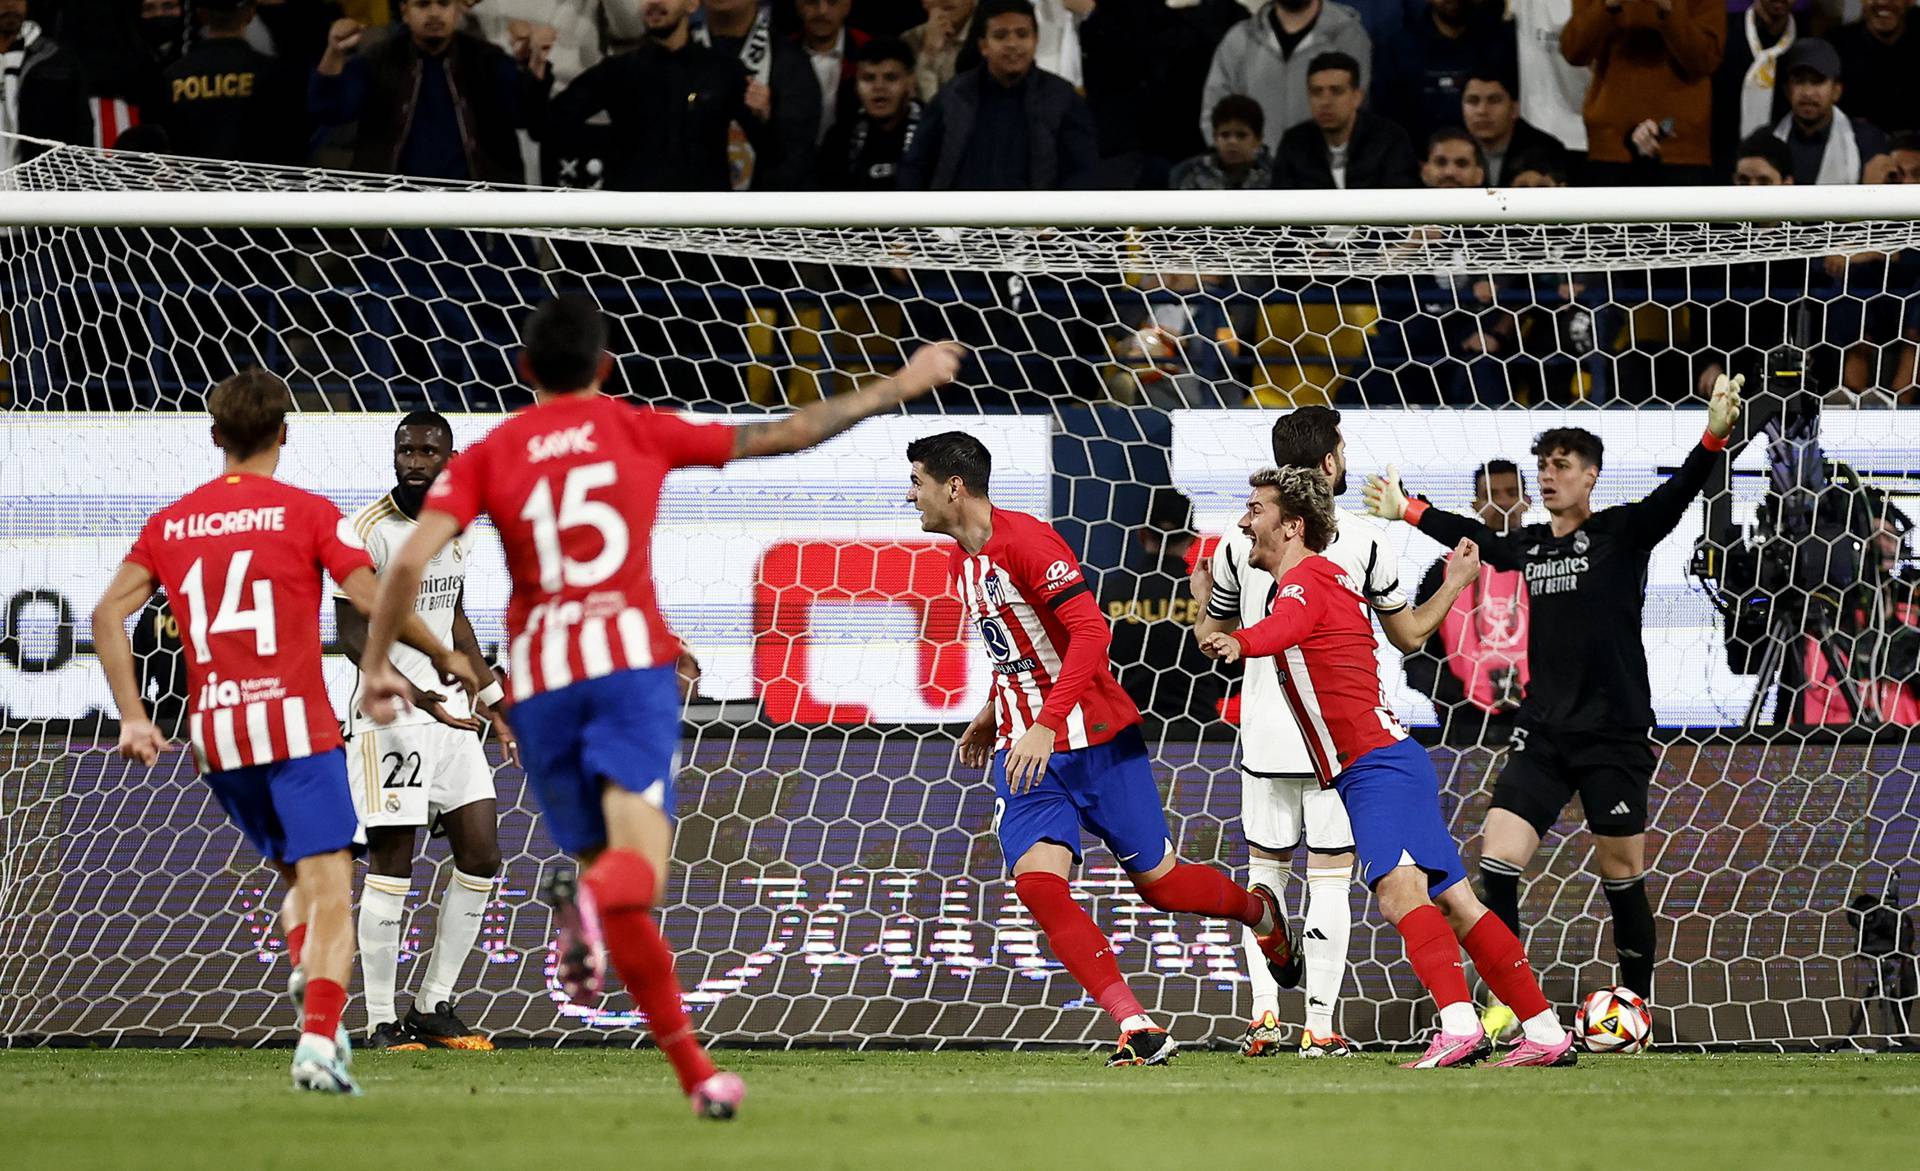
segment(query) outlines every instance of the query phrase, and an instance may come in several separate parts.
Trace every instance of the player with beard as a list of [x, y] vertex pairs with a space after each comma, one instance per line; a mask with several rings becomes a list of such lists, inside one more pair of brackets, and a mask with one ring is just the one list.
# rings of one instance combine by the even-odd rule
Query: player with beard
[[1540, 495], [1551, 520], [1504, 533], [1406, 497], [1395, 468], [1368, 480], [1364, 491], [1370, 511], [1387, 520], [1405, 520], [1444, 545], [1468, 539], [1478, 543], [1488, 566], [1523, 572], [1528, 596], [1528, 690], [1516, 713], [1511, 756], [1496, 783], [1484, 828], [1481, 869], [1482, 899], [1519, 936], [1519, 881], [1544, 836], [1577, 792], [1595, 842], [1595, 862], [1611, 912], [1620, 983], [1651, 1000], [1657, 929], [1643, 880], [1650, 786], [1658, 761], [1649, 734], [1655, 720], [1641, 626], [1649, 559], [1726, 458], [1727, 440], [1740, 413], [1742, 378], [1720, 376], [1712, 390], [1706, 431], [1677, 472], [1642, 500], [1594, 511], [1591, 498], [1604, 458], [1601, 438], [1580, 428], [1554, 428], [1539, 435], [1534, 446]]
[[[368, 870], [359, 907], [358, 934], [369, 1027], [366, 1048], [383, 1050], [492, 1049], [491, 1042], [455, 1013], [455, 985], [478, 937], [500, 865], [493, 774], [477, 736], [484, 718], [492, 722], [508, 761], [517, 764], [515, 737], [496, 709], [503, 696], [463, 609], [464, 579], [473, 537], [463, 531], [433, 558], [413, 609], [434, 635], [462, 654], [488, 686], [470, 708], [466, 695], [440, 686], [431, 662], [410, 647], [396, 645], [390, 659], [410, 686], [410, 710], [382, 728], [361, 712], [359, 672], [345, 722], [348, 775], [368, 843]], [[393, 439], [396, 487], [356, 514], [350, 523], [380, 574], [412, 533], [427, 492], [453, 455], [452, 427], [439, 413], [421, 410], [402, 418]], [[455, 867], [440, 908], [423, 984], [404, 1018], [395, 1009], [398, 957], [421, 827], [447, 836]], [[341, 646], [358, 665], [364, 649], [368, 620], [341, 595], [335, 597]]]
[[[1306, 1011], [1299, 1052], [1304, 1057], [1339, 1057], [1352, 1051], [1334, 1025], [1351, 935], [1352, 831], [1338, 794], [1316, 782], [1306, 738], [1286, 700], [1274, 658], [1252, 658], [1246, 665], [1241, 726], [1242, 826], [1249, 848], [1249, 884], [1282, 890], [1292, 855], [1303, 839], [1307, 847], [1304, 952]], [[1459, 591], [1444, 587], [1417, 607], [1409, 606], [1400, 582], [1397, 559], [1381, 526], [1357, 514], [1335, 508], [1336, 527], [1324, 554], [1355, 581], [1392, 645], [1406, 653], [1417, 649], [1435, 632]], [[1255, 624], [1267, 615], [1275, 586], [1273, 576], [1251, 562], [1251, 537], [1238, 530], [1223, 537], [1212, 561], [1195, 566], [1193, 597], [1205, 614], [1194, 627], [1197, 641]], [[1276, 420], [1270, 437], [1277, 466], [1313, 470], [1328, 481], [1335, 498], [1346, 492], [1346, 457], [1338, 410], [1308, 405]], [[1283, 1033], [1279, 1018], [1278, 988], [1254, 939], [1246, 939], [1249, 978], [1254, 995], [1251, 1019], [1239, 1050], [1249, 1058], [1277, 1054]], [[1300, 977], [1297, 968], [1280, 973], [1289, 987]]]

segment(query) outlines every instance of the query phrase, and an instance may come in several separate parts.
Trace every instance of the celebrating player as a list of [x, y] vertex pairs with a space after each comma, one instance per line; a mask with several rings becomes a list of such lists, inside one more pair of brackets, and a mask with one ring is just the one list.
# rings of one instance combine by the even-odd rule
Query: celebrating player
[[[1655, 720], [1641, 629], [1650, 552], [1672, 531], [1722, 460], [1730, 432], [1740, 413], [1743, 377], [1719, 378], [1711, 394], [1706, 432], [1676, 473], [1641, 501], [1593, 512], [1591, 498], [1604, 455], [1600, 437], [1577, 427], [1547, 430], [1536, 441], [1539, 492], [1551, 520], [1499, 535], [1478, 523], [1406, 498], [1395, 470], [1369, 480], [1364, 490], [1370, 510], [1388, 520], [1404, 519], [1443, 544], [1474, 539], [1495, 568], [1524, 571], [1529, 597], [1529, 687], [1516, 714], [1511, 757], [1496, 783], [1484, 828], [1480, 884], [1486, 903], [1519, 935], [1519, 881], [1544, 836], [1575, 792], [1581, 796], [1612, 921], [1620, 983], [1651, 1001], [1657, 934], [1644, 879], [1649, 790], [1658, 759], [1648, 737]], [[1485, 1022], [1496, 1032], [1512, 1020], [1497, 1003]]]
[[383, 573], [363, 658], [362, 708], [378, 722], [390, 721], [413, 687], [388, 659], [396, 631], [410, 610], [433, 557], [484, 511], [500, 532], [513, 585], [509, 610], [511, 707], [508, 714], [551, 835], [562, 848], [589, 863], [581, 883], [549, 882], [560, 925], [561, 980], [575, 1003], [592, 1003], [599, 993], [602, 946], [625, 981], [699, 1117], [731, 1119], [746, 1091], [737, 1075], [716, 1072], [686, 1017], [670, 951], [651, 916], [670, 856], [681, 704], [675, 670], [680, 648], [657, 607], [650, 555], [661, 484], [672, 469], [800, 451], [953, 379], [962, 356], [957, 346], [933, 345], [916, 351], [898, 375], [809, 405], [780, 421], [734, 427], [622, 404], [600, 393], [612, 370], [604, 319], [590, 300], [567, 295], [544, 302], [526, 322], [520, 366], [537, 399], [451, 461], [428, 494], [413, 533]]
[[[1283, 656], [1282, 687], [1302, 729], [1319, 783], [1336, 790], [1349, 813], [1362, 880], [1373, 889], [1382, 915], [1402, 934], [1413, 970], [1439, 1007], [1440, 1027], [1424, 1055], [1405, 1068], [1432, 1068], [1475, 1064], [1493, 1051], [1468, 992], [1459, 952], [1463, 944], [1482, 976], [1523, 1019], [1524, 1039], [1499, 1066], [1574, 1065], [1573, 1042], [1546, 1001], [1515, 935], [1474, 896], [1437, 800], [1439, 783], [1428, 756], [1402, 729], [1382, 694], [1367, 601], [1360, 581], [1321, 553], [1333, 541], [1338, 525], [1327, 478], [1312, 470], [1293, 468], [1255, 472], [1241, 528], [1252, 542], [1251, 561], [1278, 581], [1271, 615], [1247, 629], [1209, 635], [1202, 649], [1230, 663], [1245, 657]], [[1457, 595], [1479, 572], [1474, 543], [1462, 540], [1447, 570], [1447, 586]]]
[[[1304, 1057], [1348, 1056], [1352, 1048], [1336, 1031], [1335, 1014], [1345, 976], [1353, 915], [1351, 905], [1353, 841], [1349, 820], [1337, 794], [1317, 783], [1303, 731], [1285, 700], [1274, 659], [1257, 657], [1246, 662], [1240, 737], [1242, 764], [1242, 825], [1248, 845], [1250, 881], [1278, 892], [1283, 886], [1291, 855], [1304, 836], [1307, 847], [1304, 955], [1306, 1014], [1298, 1052]], [[1419, 648], [1439, 626], [1457, 593], [1447, 593], [1411, 609], [1401, 585], [1397, 558], [1378, 524], [1336, 508], [1336, 530], [1324, 554], [1353, 578], [1392, 644], [1404, 652]], [[1222, 539], [1212, 560], [1195, 565], [1192, 596], [1205, 613], [1194, 628], [1196, 640], [1252, 624], [1267, 616], [1274, 578], [1249, 562], [1251, 540], [1238, 530]], [[1282, 416], [1272, 427], [1271, 442], [1277, 466], [1315, 469], [1329, 480], [1335, 498], [1347, 490], [1347, 463], [1338, 410], [1308, 405]], [[1254, 998], [1252, 1015], [1239, 1051], [1247, 1057], [1270, 1056], [1280, 1051], [1278, 985], [1267, 970], [1258, 940], [1249, 933], [1245, 947]]]
[[[483, 715], [492, 721], [507, 757], [517, 763], [515, 739], [497, 711], [469, 707], [465, 694], [442, 695], [434, 668], [421, 653], [402, 645], [393, 650], [393, 664], [410, 683], [409, 711], [381, 729], [358, 710], [358, 679], [346, 716], [348, 775], [368, 841], [368, 866], [359, 909], [358, 938], [369, 1025], [368, 1047], [387, 1050], [492, 1049], [488, 1039], [463, 1022], [453, 1010], [454, 989], [478, 936], [500, 864], [492, 771], [476, 737]], [[433, 411], [414, 411], [401, 420], [394, 434], [395, 487], [355, 515], [351, 525], [380, 572], [412, 532], [428, 490], [453, 454], [452, 426]], [[395, 1011], [397, 960], [420, 827], [437, 825], [447, 835], [455, 869], [441, 907], [426, 976], [404, 1020]], [[438, 553], [428, 567], [414, 610], [436, 637], [462, 653], [488, 686], [477, 699], [496, 704], [503, 696], [463, 610], [463, 587], [472, 538], [463, 532]], [[344, 596], [336, 596], [340, 643], [357, 664], [364, 644], [366, 621]]]
[[[226, 452], [224, 473], [151, 516], [92, 615], [93, 637], [121, 717], [120, 754], [150, 766], [168, 746], [142, 701], [125, 623], [162, 584], [188, 649], [189, 733], [196, 764], [228, 815], [288, 884], [285, 919], [289, 953], [304, 981], [302, 1033], [291, 1066], [296, 1089], [357, 1094], [342, 1017], [353, 947], [350, 919], [351, 857], [361, 844], [340, 738], [322, 677], [318, 615], [324, 570], [362, 613], [371, 607], [377, 590], [370, 561], [350, 526], [329, 501], [274, 480], [292, 398], [284, 382], [265, 371], [249, 370], [222, 382], [209, 397], [214, 442]], [[416, 616], [408, 618], [400, 635], [440, 672], [479, 687], [467, 659], [441, 645]]]
[[1082, 825], [1107, 844], [1144, 900], [1153, 907], [1239, 921], [1255, 931], [1267, 960], [1279, 970], [1293, 965], [1293, 946], [1276, 895], [1266, 887], [1242, 888], [1216, 869], [1178, 861], [1133, 703], [1114, 678], [1107, 659], [1111, 633], [1070, 549], [1052, 528], [1032, 516], [995, 508], [988, 495], [991, 459], [985, 444], [964, 431], [916, 439], [906, 450], [912, 466], [908, 499], [921, 514], [923, 530], [953, 536], [952, 578], [994, 664], [991, 697], [960, 738], [959, 757], [970, 766], [991, 764], [996, 792], [995, 825], [1019, 897], [1045, 933], [1057, 957], [1116, 1023], [1122, 1034], [1108, 1066], [1163, 1064], [1174, 1056], [1176, 1045], [1127, 988], [1105, 935], [1072, 895], [1066, 876], [1079, 858]]

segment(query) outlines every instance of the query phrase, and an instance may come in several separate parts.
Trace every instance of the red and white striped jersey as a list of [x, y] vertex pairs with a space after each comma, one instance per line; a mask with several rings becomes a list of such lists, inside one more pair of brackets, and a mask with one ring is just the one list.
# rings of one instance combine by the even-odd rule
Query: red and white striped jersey
[[189, 735], [200, 770], [214, 772], [299, 758], [331, 750], [342, 743], [322, 674], [319, 626], [323, 571], [337, 582], [372, 563], [349, 524], [328, 500], [273, 479], [249, 474], [227, 474], [195, 490], [150, 517], [127, 557], [163, 586], [185, 644], [189, 689]]
[[725, 424], [698, 424], [674, 413], [630, 406], [599, 394], [561, 395], [513, 414], [477, 444], [456, 455], [430, 490], [424, 508], [450, 514], [464, 529], [484, 510], [501, 536], [512, 586], [509, 608], [509, 690], [515, 701], [614, 672], [675, 663], [680, 647], [659, 610], [651, 568], [653, 532], [662, 481], [676, 467], [724, 465], [732, 454], [733, 430]]
[[1049, 525], [1029, 515], [995, 508], [992, 512], [992, 534], [979, 552], [970, 555], [956, 544], [951, 561], [952, 578], [993, 666], [992, 696], [998, 724], [996, 747], [1005, 749], [1036, 724], [1055, 731], [1055, 751], [1079, 749], [1106, 742], [1141, 719], [1135, 705], [1113, 676], [1107, 656], [1112, 634], [1071, 549]]
[[[1403, 739], [1407, 735], [1388, 704], [1379, 678], [1370, 606], [1363, 596], [1361, 583], [1325, 556], [1312, 555], [1288, 571], [1279, 581], [1269, 617], [1234, 634], [1248, 656], [1275, 656], [1282, 688], [1304, 736], [1314, 771], [1323, 787], [1329, 787], [1344, 770], [1365, 753]], [[1257, 717], [1248, 710], [1243, 718]]]

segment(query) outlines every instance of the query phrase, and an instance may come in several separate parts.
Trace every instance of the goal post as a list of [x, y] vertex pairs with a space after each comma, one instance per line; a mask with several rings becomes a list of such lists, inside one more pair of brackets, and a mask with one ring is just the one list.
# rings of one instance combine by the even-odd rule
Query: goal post
[[[993, 452], [995, 501], [1052, 519], [1080, 552], [1115, 631], [1115, 667], [1142, 703], [1178, 849], [1189, 859], [1242, 867], [1233, 680], [1191, 654], [1175, 580], [1232, 523], [1279, 411], [1323, 402], [1340, 408], [1354, 478], [1392, 465], [1443, 508], [1471, 509], [1476, 468], [1505, 457], [1530, 476], [1532, 435], [1556, 424], [1591, 428], [1608, 446], [1598, 505], [1637, 499], [1674, 468], [1702, 427], [1700, 386], [1719, 368], [1785, 399], [1769, 355], [1796, 348], [1843, 522], [1794, 538], [1842, 554], [1897, 606], [1812, 627], [1804, 581], [1763, 590], [1728, 567], [1780, 527], [1763, 443], [1742, 453], [1718, 514], [1696, 505], [1650, 566], [1645, 634], [1662, 750], [1649, 839], [1650, 892], [1660, 923], [1656, 1039], [1700, 1047], [1883, 1043], [1908, 1031], [1913, 961], [1883, 929], [1914, 901], [1920, 762], [1901, 544], [1920, 455], [1920, 417], [1905, 410], [1920, 349], [1920, 187], [1286, 193], [1113, 192], [685, 195], [502, 190], [60, 147], [0, 174], [0, 1032], [0, 1043], [271, 1042], [286, 1026], [272, 884], [178, 751], [149, 771], [114, 757], [109, 698], [82, 620], [147, 513], [208, 476], [204, 391], [234, 369], [258, 363], [288, 379], [298, 407], [280, 474], [351, 511], [389, 489], [395, 412], [426, 405], [447, 412], [462, 445], [529, 400], [511, 364], [524, 311], [555, 290], [592, 295], [611, 320], [618, 393], [733, 419], [759, 417], [892, 371], [916, 343], [957, 337], [974, 355], [957, 386], [806, 454], [670, 479], [655, 552], [665, 611], [703, 669], [686, 717], [676, 866], [662, 917], [703, 1034], [740, 1044], [1086, 1044], [1108, 1033], [1013, 896], [993, 833], [991, 788], [953, 758], [953, 737], [986, 695], [986, 663], [945, 584], [945, 552], [902, 503], [907, 441], [946, 428], [977, 434]], [[518, 770], [498, 765], [504, 871], [460, 1005], [486, 1031], [545, 1044], [641, 1037], [625, 1001], [585, 1014], [560, 1003], [537, 879], [559, 860]], [[1146, 908], [1105, 850], [1091, 844], [1074, 888], [1109, 934], [1134, 989], [1189, 1043], [1238, 1035], [1248, 1003], [1236, 931]], [[1557, 1006], [1613, 981], [1604, 902], [1575, 805], [1551, 834], [1524, 890], [1529, 949]], [[1471, 848], [1506, 744], [1497, 724], [1420, 689], [1386, 650], [1382, 684], [1431, 751], [1455, 833]], [[1431, 1023], [1394, 933], [1370, 911], [1355, 931], [1340, 1026], [1364, 1044], [1404, 1043]], [[482, 528], [469, 571], [467, 602], [483, 645], [502, 642], [506, 579], [497, 540]], [[178, 711], [164, 613], [138, 619], [144, 685], [163, 713]], [[450, 862], [418, 867], [400, 984], [409, 989]], [[1410, 592], [1444, 550], [1402, 525], [1389, 535]], [[1482, 636], [1514, 635], [1513, 615], [1485, 609]], [[345, 702], [348, 664], [328, 655], [336, 703]]]

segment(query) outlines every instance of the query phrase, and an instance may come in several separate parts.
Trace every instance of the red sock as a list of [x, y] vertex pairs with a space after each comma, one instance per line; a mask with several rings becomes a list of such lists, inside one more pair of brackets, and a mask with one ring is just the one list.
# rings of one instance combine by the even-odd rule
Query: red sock
[[1402, 917], [1397, 926], [1404, 939], [1408, 957], [1420, 981], [1440, 1009], [1469, 1000], [1469, 992], [1462, 964], [1459, 945], [1443, 913], [1435, 906], [1427, 903]]
[[335, 1040], [347, 1000], [347, 992], [341, 984], [330, 979], [310, 979], [305, 990], [303, 1008], [303, 1032], [321, 1037], [330, 1042]]
[[1016, 895], [1034, 917], [1058, 959], [1117, 1024], [1134, 1015], [1144, 1015], [1144, 1010], [1125, 983], [1107, 938], [1084, 909], [1073, 898], [1066, 878], [1043, 872], [1030, 872], [1015, 877]]
[[301, 923], [296, 925], [287, 932], [285, 940], [287, 953], [291, 966], [298, 967], [302, 963], [303, 952], [307, 931], [307, 924]]
[[1265, 916], [1267, 906], [1262, 900], [1221, 872], [1205, 865], [1177, 862], [1169, 872], [1153, 883], [1138, 888], [1138, 892], [1148, 904], [1160, 910], [1196, 913], [1210, 917], [1234, 920], [1256, 928]]
[[653, 867], [643, 856], [633, 851], [608, 849], [587, 871], [584, 878], [591, 890], [599, 912], [607, 953], [637, 1006], [646, 1015], [653, 1038], [673, 1066], [684, 1092], [688, 1093], [716, 1072], [686, 1016], [671, 952], [650, 913], [656, 882]]
[[1479, 974], [1498, 999], [1524, 1021], [1550, 1008], [1531, 969], [1523, 947], [1515, 935], [1496, 914], [1488, 913], [1475, 923], [1462, 941], [1467, 953], [1472, 959]]

